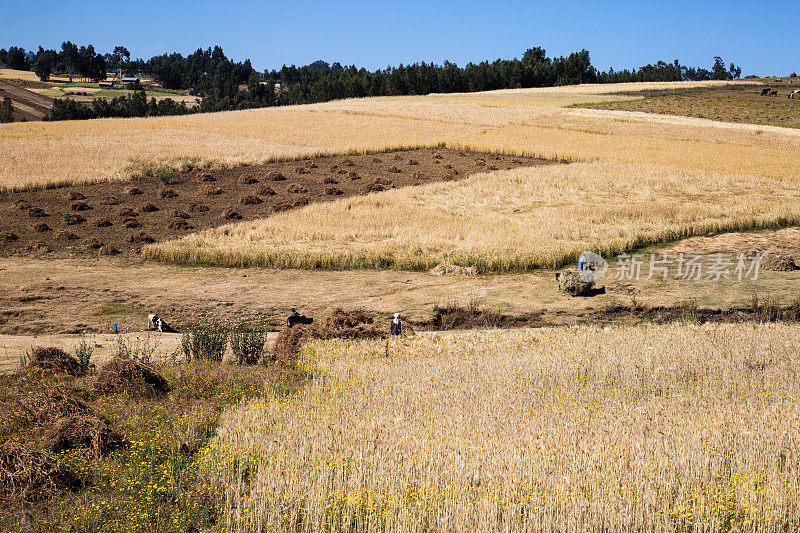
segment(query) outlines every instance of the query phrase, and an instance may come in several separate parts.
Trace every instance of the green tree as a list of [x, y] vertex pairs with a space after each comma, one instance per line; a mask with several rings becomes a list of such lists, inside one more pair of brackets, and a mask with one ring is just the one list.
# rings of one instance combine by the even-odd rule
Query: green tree
[[0, 123], [8, 123], [13, 121], [13, 107], [11, 99], [9, 97], [5, 97], [0, 105]]
[[40, 45], [34, 66], [34, 71], [42, 82], [48, 80], [58, 61], [58, 54], [53, 50], [44, 50]]

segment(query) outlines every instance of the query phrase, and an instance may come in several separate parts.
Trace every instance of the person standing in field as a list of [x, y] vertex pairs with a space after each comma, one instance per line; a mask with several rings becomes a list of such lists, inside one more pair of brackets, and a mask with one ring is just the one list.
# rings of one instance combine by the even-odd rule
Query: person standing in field
[[402, 326], [401, 325], [401, 321], [399, 315], [399, 313], [395, 313], [393, 319], [390, 324], [390, 332], [391, 336], [397, 336], [401, 335]]

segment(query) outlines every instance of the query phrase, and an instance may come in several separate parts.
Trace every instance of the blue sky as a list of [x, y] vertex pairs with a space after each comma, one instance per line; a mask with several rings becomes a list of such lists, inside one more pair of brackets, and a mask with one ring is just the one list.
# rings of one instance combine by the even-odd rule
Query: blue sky
[[552, 57], [584, 48], [590, 51], [592, 62], [598, 69], [636, 67], [662, 59], [709, 68], [716, 54], [743, 67], [743, 74], [784, 75], [800, 68], [800, 7], [796, 1], [770, 0], [766, 2], [725, 1], [661, 2], [520, 1], [500, 0], [486, 2], [405, 0], [401, 2], [365, 1], [312, 2], [308, 1], [192, 1], [173, 0], [79, 1], [75, 2], [0, 0], [0, 48], [15, 44], [30, 49], [40, 45], [57, 49], [65, 39], [80, 44], [93, 43], [98, 51], [111, 51], [116, 44], [126, 45], [134, 57], [148, 58], [159, 53], [177, 51], [185, 54], [219, 43], [228, 57], [239, 60], [250, 58], [255, 69], [278, 68], [284, 64], [305, 64], [320, 59], [376, 69], [401, 63], [449, 60], [463, 66], [467, 61], [519, 57], [531, 46], [543, 46]]

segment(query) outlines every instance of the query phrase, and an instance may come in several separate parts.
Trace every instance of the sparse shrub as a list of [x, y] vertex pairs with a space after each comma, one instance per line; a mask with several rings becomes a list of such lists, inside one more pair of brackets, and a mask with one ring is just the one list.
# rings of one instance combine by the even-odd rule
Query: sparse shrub
[[342, 190], [336, 187], [325, 187], [324, 192], [325, 195], [339, 195], [344, 194]]
[[227, 209], [222, 215], [222, 218], [228, 220], [240, 220], [243, 218], [241, 214], [240, 213], [236, 211], [231, 209]]
[[157, 178], [165, 184], [168, 185], [173, 183], [173, 179], [175, 174], [175, 170], [168, 166], [162, 166], [157, 169], [156, 174]]
[[126, 338], [121, 335], [117, 336], [116, 341], [115, 357], [127, 358], [132, 359], [145, 365], [149, 365], [161, 341], [147, 333], [144, 338]]
[[307, 189], [304, 187], [298, 184], [292, 184], [287, 188], [287, 192], [292, 193], [306, 193]]
[[233, 325], [230, 330], [230, 342], [233, 354], [237, 364], [244, 365], [249, 365], [256, 364], [262, 355], [267, 335], [266, 329], [261, 321], [254, 320], [242, 320]]
[[70, 207], [71, 210], [76, 212], [90, 210], [92, 209], [90, 205], [87, 202], [83, 201], [76, 201], [71, 204]]
[[42, 208], [36, 207], [31, 207], [28, 211], [28, 216], [34, 218], [39, 218], [48, 216], [48, 213], [43, 210]]
[[240, 183], [245, 185], [254, 184], [258, 183], [258, 179], [254, 177], [251, 175], [244, 175], [240, 177], [239, 181]]
[[172, 189], [164, 189], [160, 191], [160, 196], [162, 199], [173, 198], [177, 197], [179, 195]]
[[125, 190], [125, 194], [131, 196], [139, 195], [143, 194], [143, 192], [140, 188], [136, 187], [130, 187]]
[[140, 206], [139, 211], [142, 213], [146, 213], [155, 212], [159, 211], [159, 208], [154, 204], [150, 202], [147, 202]]
[[224, 355], [229, 333], [225, 324], [217, 320], [205, 318], [190, 325], [187, 330], [183, 335], [181, 342], [183, 352], [188, 360], [205, 360], [215, 362], [221, 362]]
[[260, 188], [257, 192], [258, 195], [263, 196], [275, 196], [277, 193], [270, 187], [265, 185]]

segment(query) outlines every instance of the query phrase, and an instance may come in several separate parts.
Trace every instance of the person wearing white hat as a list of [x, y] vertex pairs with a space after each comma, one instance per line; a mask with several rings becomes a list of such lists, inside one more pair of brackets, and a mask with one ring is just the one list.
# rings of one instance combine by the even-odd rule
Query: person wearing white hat
[[401, 335], [401, 322], [399, 313], [395, 313], [393, 319], [390, 324], [390, 332], [391, 336], [397, 336]]

